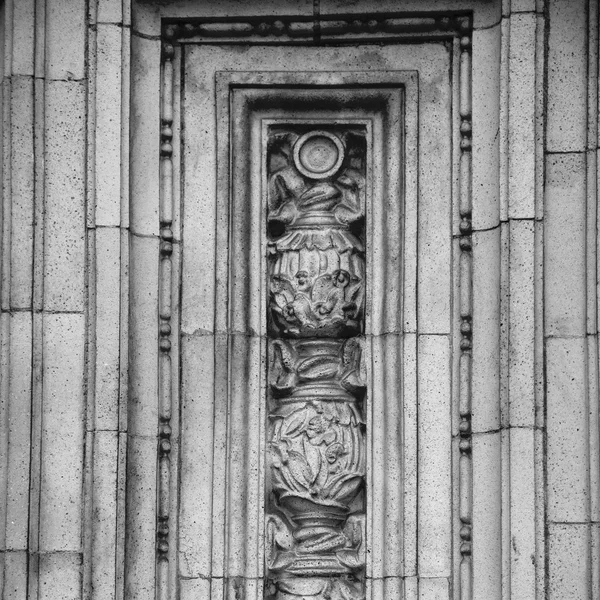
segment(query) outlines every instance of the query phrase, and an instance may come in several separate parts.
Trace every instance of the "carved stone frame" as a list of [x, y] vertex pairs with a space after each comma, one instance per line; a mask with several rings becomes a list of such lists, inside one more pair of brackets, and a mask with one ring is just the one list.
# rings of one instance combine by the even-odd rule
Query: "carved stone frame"
[[[144, 597], [139, 578], [150, 558], [148, 547], [142, 551], [140, 546], [147, 545], [149, 531], [144, 519], [153, 512], [147, 496], [148, 487], [156, 492], [156, 584], [148, 582], [143, 586], [147, 591], [156, 589], [157, 597], [167, 599], [174, 588], [175, 576], [168, 568], [175, 559], [176, 514], [177, 472], [177, 431], [179, 371], [178, 342], [172, 332], [177, 329], [179, 290], [176, 208], [178, 200], [178, 133], [172, 126], [177, 120], [178, 73], [180, 65], [179, 43], [275, 43], [306, 44], [360, 42], [380, 42], [392, 40], [446, 40], [454, 49], [454, 71], [457, 76], [454, 114], [456, 147], [454, 161], [458, 171], [454, 176], [453, 200], [456, 238], [460, 249], [455, 280], [458, 290], [457, 303], [458, 315], [456, 337], [461, 352], [455, 351], [457, 388], [453, 406], [458, 418], [457, 432], [459, 441], [458, 474], [459, 492], [456, 504], [460, 555], [459, 597], [463, 600], [471, 599], [471, 530], [472, 508], [471, 414], [472, 282], [471, 217], [471, 15], [409, 17], [391, 14], [372, 19], [300, 19], [196, 20], [190, 23], [164, 21], [161, 64], [160, 219], [159, 271], [155, 274], [160, 308], [156, 328], [160, 351], [158, 356], [159, 374], [157, 384], [146, 398], [136, 397], [129, 406], [129, 423], [143, 422], [144, 435], [151, 436], [151, 419], [154, 414], [159, 443], [156, 455], [156, 470], [149, 469], [147, 448], [140, 451], [130, 445], [128, 456], [128, 504], [137, 500], [148, 509], [128, 514], [125, 577], [127, 598]], [[154, 359], [131, 352], [132, 381], [142, 376]], [[149, 323], [137, 321], [133, 314], [131, 324], [133, 345], [137, 336], [147, 339]], [[141, 282], [136, 271], [136, 248], [132, 252], [132, 292], [146, 287], [153, 278]], [[143, 407], [142, 402], [156, 402], [155, 408]]]

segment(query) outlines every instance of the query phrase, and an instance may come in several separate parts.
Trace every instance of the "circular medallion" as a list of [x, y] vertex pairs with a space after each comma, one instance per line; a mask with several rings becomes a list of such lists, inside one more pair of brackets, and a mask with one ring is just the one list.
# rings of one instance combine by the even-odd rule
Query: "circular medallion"
[[325, 179], [335, 174], [341, 166], [344, 159], [344, 147], [340, 139], [334, 134], [324, 131], [312, 131], [303, 135], [296, 141], [293, 152], [295, 165], [299, 172], [310, 179]]

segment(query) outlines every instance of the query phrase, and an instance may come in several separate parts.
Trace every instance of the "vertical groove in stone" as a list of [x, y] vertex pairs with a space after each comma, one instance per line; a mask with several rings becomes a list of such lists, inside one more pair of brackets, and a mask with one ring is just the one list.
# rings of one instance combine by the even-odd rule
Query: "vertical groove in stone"
[[[10, 428], [8, 423], [10, 390], [9, 385], [10, 363], [10, 314], [3, 311], [4, 302], [0, 300], [0, 505], [5, 511], [7, 506], [9, 495], [8, 481], [9, 477], [8, 449]], [[6, 131], [7, 81], [5, 77], [5, 65], [3, 61], [0, 65], [0, 102], [2, 122], [2, 146], [0, 150], [0, 221], [2, 225], [0, 229], [0, 252], [3, 257], [0, 261], [0, 298], [3, 299], [8, 282], [5, 271], [6, 267], [7, 241], [5, 237], [5, 228], [7, 224], [7, 206], [8, 200], [5, 181], [7, 173], [4, 163], [7, 144]], [[0, 589], [4, 589], [8, 578], [6, 570], [6, 511], [0, 523], [0, 549], [2, 556], [0, 563]], [[7, 7], [11, 2], [4, 2], [0, 9], [0, 43], [2, 47], [2, 52], [6, 54], [7, 38], [6, 23]]]
[[461, 336], [459, 370], [459, 447], [460, 457], [458, 463], [459, 507], [458, 511], [460, 524], [459, 537], [460, 566], [459, 589], [459, 600], [472, 600], [472, 594], [472, 489], [472, 453], [470, 384], [471, 374], [472, 334], [472, 216], [471, 156], [472, 146], [471, 74], [471, 22], [466, 18], [462, 20], [459, 32], [460, 37], [460, 104], [459, 108], [461, 141], [460, 179], [461, 183], [459, 207], [460, 217], [460, 259], [459, 278], [460, 300], [460, 332]]
[[499, 126], [500, 145], [499, 162], [499, 174], [500, 222], [508, 220], [508, 190], [509, 186], [508, 179], [508, 127], [509, 113], [508, 104], [509, 82], [509, 58], [510, 36], [510, 18], [503, 17], [501, 23], [501, 45], [500, 68], [500, 103]]
[[588, 74], [587, 116], [588, 122], [586, 147], [587, 161], [587, 254], [586, 258], [587, 294], [587, 321], [586, 328], [587, 338], [589, 423], [589, 512], [591, 524], [591, 550], [590, 557], [591, 599], [596, 600], [600, 597], [600, 553], [597, 524], [600, 520], [600, 423], [598, 325], [598, 192], [599, 170], [597, 146], [598, 146], [599, 122], [598, 108], [600, 99], [599, 88], [599, 10], [597, 2], [588, 2]]
[[545, 131], [546, 105], [546, 25], [545, 0], [536, 0], [537, 18], [536, 22], [535, 105], [535, 186], [534, 213], [536, 221], [534, 233], [534, 397], [535, 425], [536, 429], [533, 433], [534, 483], [534, 590], [535, 598], [541, 600], [546, 595], [546, 551], [545, 538], [546, 500], [544, 492], [546, 484], [545, 456], [546, 436], [545, 408], [544, 321], [544, 226]]

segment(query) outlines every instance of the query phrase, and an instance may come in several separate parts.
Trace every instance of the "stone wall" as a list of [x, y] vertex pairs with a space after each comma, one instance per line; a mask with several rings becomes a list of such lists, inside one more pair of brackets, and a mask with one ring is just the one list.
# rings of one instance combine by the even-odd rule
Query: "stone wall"
[[[437, 34], [453, 51], [452, 141], [451, 220], [446, 252], [427, 251], [436, 227], [415, 221], [414, 302], [414, 328], [401, 330], [407, 345], [402, 369], [415, 364], [402, 393], [415, 400], [414, 438], [404, 440], [416, 464], [413, 534], [414, 558], [402, 563], [397, 586], [372, 592], [373, 597], [470, 600], [517, 599], [600, 599], [600, 434], [598, 392], [598, 3], [594, 0], [288, 1], [102, 0], [5, 0], [1, 9], [2, 188], [0, 358], [0, 597], [4, 600], [220, 598], [262, 593], [262, 557], [249, 553], [259, 575], [218, 570], [219, 534], [203, 497], [220, 495], [211, 478], [193, 503], [181, 482], [202, 480], [185, 448], [207, 442], [206, 474], [226, 461], [212, 445], [228, 415], [210, 407], [206, 413], [188, 409], [215, 377], [215, 368], [236, 329], [219, 326], [214, 298], [224, 284], [218, 258], [228, 242], [218, 235], [217, 173], [181, 171], [207, 152], [191, 133], [204, 124], [200, 118], [182, 124], [181, 67], [204, 39], [198, 18], [213, 23], [212, 35], [223, 35], [223, 16], [240, 25], [236, 36], [259, 35], [272, 44], [281, 19], [305, 24], [338, 22], [350, 45], [338, 47], [340, 66], [360, 33], [421, 35], [425, 16], [446, 28]], [[181, 212], [178, 197], [196, 185], [197, 211]], [[255, 71], [293, 70], [276, 57], [252, 67]], [[355, 70], [377, 70], [374, 57], [358, 56]], [[180, 237], [185, 218], [196, 225], [197, 241]], [[186, 252], [206, 252], [207, 260], [185, 263]], [[200, 365], [194, 380], [186, 379], [186, 364]], [[447, 273], [436, 260], [436, 253], [449, 256]], [[419, 209], [436, 219], [435, 203]], [[189, 29], [167, 30], [179, 18]], [[318, 41], [306, 36], [299, 45], [314, 46]], [[427, 297], [443, 298], [440, 305], [427, 305]], [[239, 488], [223, 477], [224, 490]], [[191, 422], [198, 439], [184, 433]]]

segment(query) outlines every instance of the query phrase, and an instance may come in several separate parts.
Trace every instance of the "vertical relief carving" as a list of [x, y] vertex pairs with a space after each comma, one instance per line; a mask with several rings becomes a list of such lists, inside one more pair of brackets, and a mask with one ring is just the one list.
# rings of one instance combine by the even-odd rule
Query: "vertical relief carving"
[[366, 135], [362, 127], [308, 126], [270, 127], [267, 150], [268, 290], [269, 380], [268, 393], [267, 560], [268, 580], [266, 595], [269, 600], [316, 599], [364, 599], [365, 531], [365, 425], [363, 415], [366, 387], [361, 335], [364, 331], [365, 297], [365, 249]]

